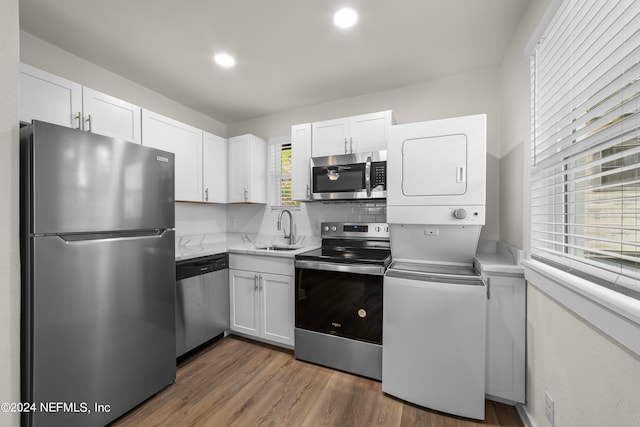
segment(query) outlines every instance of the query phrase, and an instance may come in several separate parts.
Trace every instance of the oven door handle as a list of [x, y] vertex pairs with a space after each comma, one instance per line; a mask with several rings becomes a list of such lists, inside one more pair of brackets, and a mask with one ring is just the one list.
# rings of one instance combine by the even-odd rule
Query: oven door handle
[[341, 272], [358, 274], [375, 275], [381, 276], [384, 275], [385, 267], [377, 265], [347, 264], [324, 262], [301, 260], [295, 260], [295, 267], [297, 268], [327, 271]]

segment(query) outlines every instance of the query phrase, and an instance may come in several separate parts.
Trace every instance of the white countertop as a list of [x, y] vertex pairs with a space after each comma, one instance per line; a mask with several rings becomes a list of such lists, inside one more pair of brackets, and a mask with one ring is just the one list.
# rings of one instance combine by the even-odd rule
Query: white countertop
[[482, 274], [493, 275], [524, 276], [524, 269], [520, 262], [523, 257], [523, 251], [516, 248], [497, 241], [480, 241], [474, 261], [475, 268]]
[[290, 250], [272, 250], [260, 249], [260, 247], [271, 246], [275, 245], [282, 246], [287, 246], [286, 243], [273, 236], [250, 236], [238, 234], [230, 234], [228, 235], [202, 236], [183, 236], [177, 239], [175, 251], [175, 260], [179, 261], [206, 256], [221, 254], [228, 252], [230, 253], [260, 255], [265, 256], [291, 258], [300, 253], [315, 249], [320, 247], [319, 240], [308, 236], [300, 240], [303, 240], [296, 245], [296, 249]]

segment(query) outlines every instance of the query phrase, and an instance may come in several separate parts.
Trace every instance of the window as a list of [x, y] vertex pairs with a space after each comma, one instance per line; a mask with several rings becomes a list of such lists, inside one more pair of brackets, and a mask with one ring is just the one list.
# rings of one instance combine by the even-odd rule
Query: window
[[270, 183], [270, 197], [272, 210], [274, 208], [285, 207], [289, 209], [293, 207], [299, 207], [300, 203], [292, 200], [292, 181], [291, 177], [292, 167], [292, 148], [290, 140], [284, 141], [280, 139], [270, 140], [270, 166], [269, 164], [271, 182]]
[[531, 184], [531, 252], [533, 257], [640, 300], [640, 4], [636, 1], [564, 0], [531, 56], [532, 129]]

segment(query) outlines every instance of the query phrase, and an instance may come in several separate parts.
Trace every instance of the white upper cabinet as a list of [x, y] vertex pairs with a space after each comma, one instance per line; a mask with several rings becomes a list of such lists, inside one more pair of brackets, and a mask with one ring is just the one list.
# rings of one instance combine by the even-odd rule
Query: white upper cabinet
[[20, 64], [20, 121], [29, 123], [33, 120], [39, 120], [138, 143], [141, 143], [141, 108], [135, 105], [49, 73], [25, 64]]
[[312, 123], [312, 157], [322, 157], [326, 156], [350, 153], [349, 136], [348, 131], [349, 123], [349, 118], [344, 118]]
[[82, 86], [78, 84], [25, 64], [20, 64], [20, 121], [29, 123], [33, 120], [38, 120], [72, 128], [82, 129]]
[[191, 126], [147, 110], [142, 110], [143, 145], [175, 153], [175, 197], [176, 201], [202, 202], [203, 198], [203, 175], [202, 171], [203, 165], [202, 157], [203, 149], [203, 131]]
[[392, 111], [381, 112], [361, 115], [351, 118], [349, 123], [351, 148], [352, 153], [366, 152], [383, 150], [387, 150], [387, 142], [389, 129], [392, 124]]
[[141, 143], [141, 107], [86, 87], [83, 87], [83, 109], [84, 119], [83, 129], [95, 133], [125, 140], [137, 143]]
[[292, 152], [292, 200], [297, 201], [306, 201], [311, 200], [310, 165], [311, 149], [311, 141], [312, 125], [308, 123], [292, 126], [291, 136]]
[[207, 203], [227, 203], [228, 199], [228, 140], [218, 136], [207, 132], [203, 132], [203, 149], [202, 153], [203, 175], [203, 191], [202, 200]]
[[392, 111], [386, 111], [312, 123], [312, 146], [311, 157], [317, 157], [373, 151], [386, 150], [389, 129], [392, 124]]
[[266, 141], [254, 135], [248, 134], [229, 138], [229, 188], [228, 199], [229, 203], [267, 203], [267, 146]]

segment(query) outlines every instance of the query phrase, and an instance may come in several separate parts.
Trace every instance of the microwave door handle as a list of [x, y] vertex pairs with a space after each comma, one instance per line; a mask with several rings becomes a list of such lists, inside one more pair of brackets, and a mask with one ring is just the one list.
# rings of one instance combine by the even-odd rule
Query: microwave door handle
[[371, 156], [368, 156], [367, 159], [365, 166], [365, 187], [367, 195], [367, 197], [371, 197], [371, 191], [372, 193], [371, 186]]

